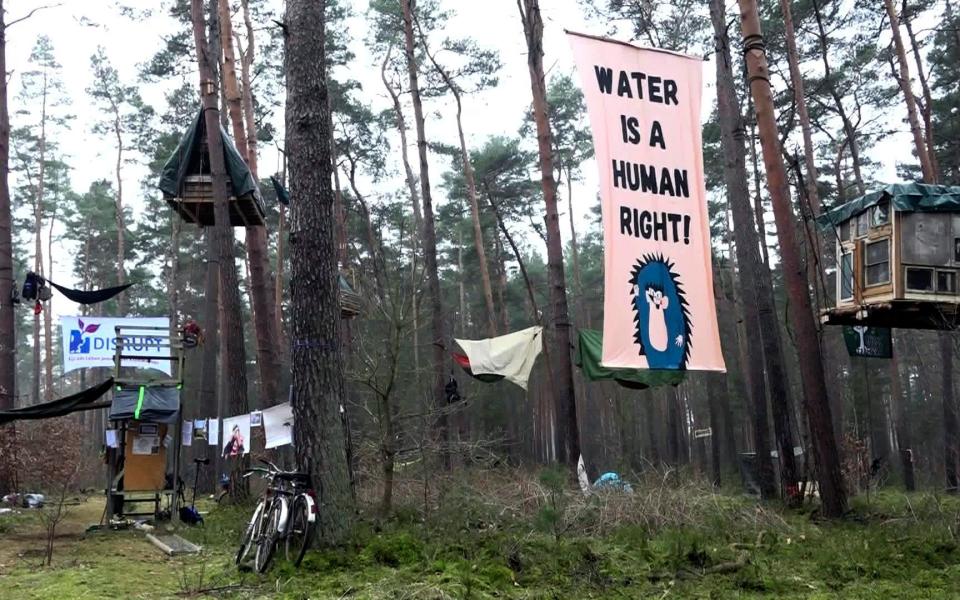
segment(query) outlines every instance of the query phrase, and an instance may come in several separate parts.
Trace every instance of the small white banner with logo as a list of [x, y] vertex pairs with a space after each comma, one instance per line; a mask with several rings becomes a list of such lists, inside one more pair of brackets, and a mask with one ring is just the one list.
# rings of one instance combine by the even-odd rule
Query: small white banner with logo
[[166, 358], [170, 356], [170, 348], [164, 347], [169, 339], [165, 332], [169, 329], [169, 317], [133, 317], [121, 318], [64, 316], [60, 318], [64, 373], [82, 368], [95, 367], [113, 367], [116, 347], [116, 327], [163, 327], [158, 332], [130, 330], [122, 332], [126, 341], [125, 356], [133, 355], [137, 358], [124, 358], [123, 365], [135, 367], [156, 369], [168, 375], [172, 373], [171, 361]]

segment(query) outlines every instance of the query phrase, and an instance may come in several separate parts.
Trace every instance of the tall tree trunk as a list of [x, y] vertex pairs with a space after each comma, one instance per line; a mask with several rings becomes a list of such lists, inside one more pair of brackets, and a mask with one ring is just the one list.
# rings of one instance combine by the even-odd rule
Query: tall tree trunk
[[791, 82], [793, 89], [797, 113], [800, 122], [804, 148], [804, 161], [807, 178], [806, 192], [815, 217], [821, 212], [821, 202], [817, 186], [818, 176], [814, 156], [814, 149], [812, 139], [812, 128], [806, 102], [804, 81], [799, 65], [799, 53], [797, 48], [796, 37], [791, 8], [791, 0], [779, 0], [784, 23], [785, 37]]
[[568, 212], [571, 235], [571, 239], [570, 243], [574, 284], [576, 291], [577, 305], [579, 309], [579, 327], [591, 328], [589, 314], [584, 297], [579, 255], [579, 250], [575, 224], [571, 169], [568, 164], [565, 169], [566, 176], [568, 203]]
[[[119, 108], [114, 102], [113, 106], [114, 116], [114, 132], [116, 137], [117, 147], [115, 170], [116, 191], [115, 198], [115, 221], [117, 233], [117, 285], [124, 285], [126, 281], [125, 262], [125, 220], [123, 198], [122, 166], [123, 162], [123, 131], [120, 119]], [[126, 316], [128, 309], [128, 294], [125, 290], [118, 295], [118, 309], [121, 316]]]
[[[202, 228], [205, 273], [203, 316], [204, 345], [202, 355], [199, 397], [199, 402], [206, 414], [220, 419], [228, 414], [224, 407], [225, 397], [220, 392], [218, 384], [218, 362], [220, 358], [220, 342], [219, 261], [215, 227]], [[209, 20], [208, 43], [211, 56], [216, 58], [210, 66], [213, 79], [220, 82], [220, 45], [218, 7], [217, 2], [209, 1], [207, 6]], [[227, 468], [220, 452], [216, 452], [214, 458], [214, 468], [208, 471], [211, 485], [215, 490], [218, 483], [220, 474], [226, 472]]]
[[[10, 129], [7, 94], [7, 77], [0, 77], [0, 299], [11, 299], [15, 286], [13, 268], [12, 239], [12, 220], [8, 180], [9, 172], [9, 139]], [[16, 361], [15, 357], [16, 343], [14, 321], [14, 305], [8, 300], [0, 302], [0, 410], [8, 410], [16, 407]], [[0, 0], [0, 73], [6, 73], [6, 30], [4, 2]], [[13, 481], [13, 465], [5, 461], [0, 464], [0, 493], [6, 493], [11, 489]], [[13, 425], [0, 426], [0, 442], [8, 442], [14, 434]]]
[[438, 62], [427, 46], [426, 39], [421, 29], [421, 39], [428, 57], [447, 88], [453, 94], [456, 104], [456, 119], [461, 157], [468, 198], [470, 206], [475, 248], [478, 256], [478, 262], [481, 278], [481, 285], [484, 298], [487, 316], [487, 330], [490, 337], [497, 337], [496, 315], [489, 266], [487, 259], [479, 210], [479, 205], [474, 171], [466, 144], [462, 121], [462, 92], [447, 72]]
[[803, 267], [799, 257], [794, 218], [791, 209], [785, 169], [782, 160], [763, 38], [761, 32], [756, 0], [738, 0], [741, 13], [741, 21], [750, 86], [754, 101], [768, 185], [777, 226], [784, 277], [790, 300], [790, 314], [798, 352], [805, 404], [814, 445], [814, 457], [818, 468], [819, 486], [824, 514], [829, 517], [839, 517], [846, 511], [846, 499], [840, 466], [839, 453], [833, 430], [816, 327]]
[[[250, 273], [249, 284], [257, 346], [257, 361], [260, 385], [261, 407], [275, 404], [278, 400], [280, 369], [277, 353], [277, 334], [274, 328], [276, 321], [273, 302], [271, 278], [265, 227], [246, 227], [247, 260]], [[223, 83], [234, 140], [240, 154], [256, 179], [257, 160], [250, 151], [243, 113], [243, 101], [237, 77], [232, 22], [228, 0], [218, 0], [220, 31], [220, 43], [223, 55]]]
[[547, 264], [552, 324], [548, 345], [550, 349], [554, 382], [556, 411], [558, 420], [558, 461], [574, 469], [580, 455], [579, 436], [570, 351], [570, 322], [566, 292], [566, 286], [554, 174], [552, 133], [549, 121], [543, 60], [543, 24], [538, 0], [517, 0], [526, 41], [528, 68], [533, 99], [533, 115], [536, 123], [541, 181], [545, 204], [545, 224], [547, 236]]
[[339, 544], [345, 540], [350, 531], [354, 503], [341, 413], [345, 398], [340, 349], [338, 270], [333, 226], [334, 195], [331, 185], [333, 164], [331, 160], [326, 73], [324, 4], [309, 0], [287, 0], [285, 17], [285, 53], [284, 68], [287, 84], [286, 125], [291, 197], [298, 199], [291, 206], [291, 305], [294, 431], [299, 467], [309, 473], [320, 496], [319, 534], [326, 543]]
[[[51, 402], [54, 398], [53, 357], [52, 307], [52, 298], [45, 303], [44, 318], [44, 375], [45, 379], [44, 390], [44, 402]], [[48, 267], [45, 272], [47, 278], [52, 277], [53, 267], [53, 232], [56, 219], [56, 204], [51, 209], [48, 231], [47, 255]]]
[[936, 177], [931, 164], [918, 114], [916, 99], [912, 91], [909, 65], [899, 26], [899, 22], [893, 0], [884, 0], [887, 15], [890, 20], [893, 40], [899, 65], [899, 72], [898, 83], [901, 89], [907, 109], [910, 127], [925, 183], [936, 183]]
[[835, 104], [842, 123], [847, 143], [850, 149], [854, 174], [859, 194], [863, 195], [865, 191], [865, 185], [861, 170], [861, 164], [859, 146], [854, 126], [843, 104], [842, 99], [836, 85], [829, 59], [827, 34], [823, 22], [820, 4], [823, 0], [813, 0], [814, 14], [818, 29], [818, 39], [821, 57], [824, 67], [824, 83]]
[[[220, 342], [222, 346], [224, 359], [221, 365], [220, 378], [224, 383], [223, 406], [235, 414], [244, 414], [248, 409], [245, 350], [243, 342], [243, 320], [234, 252], [234, 239], [229, 217], [227, 178], [217, 103], [217, 85], [212, 65], [216, 59], [208, 51], [201, 0], [191, 0], [191, 11], [200, 77], [201, 98], [204, 109], [204, 121], [209, 152], [215, 216], [215, 230], [219, 262], [220, 318]], [[234, 481], [240, 481], [239, 472], [241, 465], [237, 464], [233, 474]], [[237, 495], [242, 495], [246, 488], [238, 485], [233, 488]]]
[[[945, 473], [947, 489], [958, 492], [958, 450], [958, 426], [953, 387], [953, 345], [951, 337], [947, 332], [941, 332], [939, 336], [939, 346], [941, 358], [942, 386], [942, 397], [944, 420]], [[883, 0], [890, 21], [899, 67], [899, 75], [898, 80], [907, 108], [909, 122], [925, 183], [937, 183], [937, 176], [930, 159], [933, 149], [928, 149], [918, 118], [916, 102], [910, 83], [909, 65], [899, 28], [899, 23], [894, 5], [892, 0]]]
[[960, 440], [958, 434], [958, 420], [953, 383], [953, 346], [951, 332], [939, 332], [939, 343], [941, 363], [941, 388], [945, 437], [944, 438], [944, 461], [946, 485], [948, 492], [955, 494], [959, 492], [958, 481], [960, 465]]
[[903, 0], [903, 20], [910, 41], [914, 59], [917, 66], [917, 73], [921, 86], [923, 101], [921, 112], [924, 123], [925, 141], [931, 169], [936, 176], [938, 181], [940, 180], [940, 169], [935, 150], [932, 122], [933, 101], [928, 79], [925, 72], [920, 50], [912, 25], [912, 19], [909, 14], [906, 0]]
[[[764, 293], [761, 285], [759, 245], [750, 204], [744, 143], [744, 127], [736, 92], [727, 34], [725, 8], [722, 0], [710, 0], [711, 16], [714, 30], [716, 66], [718, 111], [724, 160], [724, 178], [734, 224], [736, 257], [739, 269], [738, 278], [743, 320], [749, 325], [744, 328], [747, 356], [747, 365], [751, 404], [753, 408], [755, 449], [757, 460], [757, 475], [762, 497], [769, 498], [776, 496], [775, 478], [770, 458], [770, 450], [766, 384], [764, 369], [767, 339], [773, 333], [761, 323], [759, 296]], [[781, 461], [787, 466], [784, 481], [795, 481], [795, 477], [788, 477], [793, 471], [792, 442], [787, 456], [778, 445]]]
[[[412, 168], [409, 157], [407, 135], [407, 127], [399, 96], [397, 92], [390, 83], [386, 75], [386, 70], [390, 60], [393, 49], [390, 45], [381, 66], [381, 80], [391, 98], [396, 121], [396, 125], [401, 141], [400, 145], [402, 162], [404, 166], [405, 182], [408, 188], [415, 218], [416, 234], [414, 238], [415, 244], [423, 228], [423, 219], [418, 191], [416, 184], [417, 180]], [[414, 251], [416, 252], [416, 245]]]
[[916, 489], [912, 448], [912, 436], [909, 413], [907, 406], [907, 399], [902, 386], [898, 359], [896, 353], [893, 358], [889, 359], [890, 399], [895, 419], [895, 429], [897, 441], [897, 446], [900, 457], [902, 475], [905, 489], [910, 492]]
[[[42, 276], [44, 271], [43, 266], [42, 238], [43, 220], [43, 201], [45, 193], [46, 133], [46, 80], [45, 78], [43, 90], [41, 121], [41, 130], [39, 142], [38, 171], [38, 177], [35, 189], [34, 208], [34, 231], [35, 251], [33, 268], [34, 272]], [[40, 392], [41, 388], [40, 382], [42, 374], [41, 367], [41, 318], [39, 313], [34, 312], [33, 319], [33, 385], [31, 403], [36, 404], [41, 402]]]
[[436, 426], [441, 446], [441, 461], [446, 469], [450, 467], [448, 418], [445, 411], [444, 372], [446, 345], [437, 258], [435, 226], [427, 156], [427, 145], [416, 58], [413, 25], [414, 0], [401, 0], [407, 66], [411, 96], [414, 110], [420, 168], [420, 189], [423, 206], [423, 226], [421, 235], [423, 243], [424, 261], [427, 274], [431, 318], [433, 362], [432, 396], [435, 408], [439, 413]]

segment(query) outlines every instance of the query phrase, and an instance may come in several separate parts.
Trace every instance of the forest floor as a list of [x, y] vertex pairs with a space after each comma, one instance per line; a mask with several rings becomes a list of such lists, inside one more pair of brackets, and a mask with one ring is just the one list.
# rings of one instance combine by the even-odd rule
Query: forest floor
[[[199, 598], [661, 598], [960, 598], [960, 499], [929, 493], [904, 494], [891, 490], [854, 498], [849, 516], [839, 521], [821, 521], [813, 508], [789, 510], [732, 492], [717, 492], [670, 476], [634, 482], [634, 493], [607, 492], [586, 497], [566, 486], [565, 476], [501, 470], [443, 478], [400, 480], [396, 491], [397, 505], [388, 520], [363, 510], [351, 541], [343, 548], [310, 552], [299, 571], [280, 560], [264, 576], [238, 572], [231, 558], [250, 509], [242, 506], [208, 507], [205, 527], [178, 527], [177, 532], [205, 548], [200, 556], [169, 558], [147, 542], [143, 531], [84, 531], [100, 519], [104, 500], [92, 496], [73, 508], [58, 533], [52, 567], [42, 567], [44, 532], [29, 511], [0, 516], [0, 599]], [[361, 506], [375, 506], [376, 487], [360, 491]]]

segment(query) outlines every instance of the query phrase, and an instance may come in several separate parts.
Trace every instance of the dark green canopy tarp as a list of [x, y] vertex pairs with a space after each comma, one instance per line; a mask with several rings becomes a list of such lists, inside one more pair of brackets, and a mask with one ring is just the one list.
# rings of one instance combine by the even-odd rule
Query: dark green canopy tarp
[[[209, 160], [202, 157], [201, 144], [205, 137], [205, 127], [202, 109], [163, 168], [158, 186], [166, 197], [177, 197], [188, 174], [209, 172], [209, 164], [200, 165], [201, 159], [205, 163]], [[234, 196], [238, 197], [251, 195], [262, 208], [263, 203], [257, 182], [230, 137], [221, 124], [220, 129], [223, 146], [226, 169], [230, 179]]]
[[918, 183], [907, 183], [903, 184], [892, 184], [845, 203], [830, 210], [817, 218], [817, 224], [826, 229], [836, 226], [869, 208], [887, 200], [891, 202], [894, 209], [903, 212], [941, 212], [960, 211], [960, 186], [935, 185]]
[[119, 388], [115, 390], [109, 413], [109, 420], [118, 420], [135, 419], [151, 422], [170, 423], [176, 420], [180, 407], [180, 388], [166, 387], [135, 386]]
[[600, 363], [602, 348], [602, 333], [596, 330], [583, 329], [579, 331], [579, 340], [576, 357], [576, 363], [590, 381], [609, 380], [614, 380], [621, 385], [634, 389], [642, 389], [667, 385], [677, 385], [683, 381], [686, 372], [682, 370], [662, 370], [611, 368], [604, 367]]

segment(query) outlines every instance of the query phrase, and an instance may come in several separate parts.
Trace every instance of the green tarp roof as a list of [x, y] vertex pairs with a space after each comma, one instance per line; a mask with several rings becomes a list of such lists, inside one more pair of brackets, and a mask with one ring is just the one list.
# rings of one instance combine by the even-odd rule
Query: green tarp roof
[[907, 183], [903, 184], [891, 184], [836, 207], [818, 217], [817, 222], [823, 229], [836, 226], [869, 208], [885, 200], [890, 201], [895, 210], [905, 212], [943, 212], [960, 211], [960, 186], [935, 185], [918, 183]]
[[[159, 189], [168, 197], [178, 197], [182, 184], [187, 175], [209, 172], [208, 158], [202, 160], [201, 143], [205, 137], [205, 127], [202, 109], [164, 166], [158, 184]], [[257, 182], [231, 139], [221, 124], [220, 129], [223, 145], [226, 169], [231, 182], [234, 197], [250, 195], [262, 206], [263, 203]]]
[[579, 340], [576, 357], [576, 363], [589, 381], [613, 380], [626, 387], [637, 389], [667, 385], [677, 385], [683, 381], [686, 371], [680, 370], [663, 370], [608, 368], [601, 365], [600, 361], [602, 349], [602, 333], [596, 330], [579, 329]]

